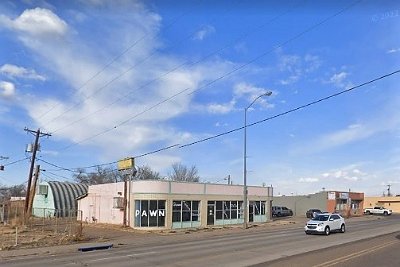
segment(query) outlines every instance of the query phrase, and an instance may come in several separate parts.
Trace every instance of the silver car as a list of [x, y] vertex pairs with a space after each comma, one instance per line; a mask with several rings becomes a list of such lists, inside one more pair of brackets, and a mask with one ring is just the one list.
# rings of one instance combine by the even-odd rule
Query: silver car
[[323, 214], [319, 214], [315, 217], [306, 223], [305, 227], [304, 228], [306, 234], [317, 233], [321, 233], [327, 235], [328, 235], [333, 231], [338, 231], [342, 233], [344, 233], [346, 228], [344, 218], [338, 214], [325, 213]]

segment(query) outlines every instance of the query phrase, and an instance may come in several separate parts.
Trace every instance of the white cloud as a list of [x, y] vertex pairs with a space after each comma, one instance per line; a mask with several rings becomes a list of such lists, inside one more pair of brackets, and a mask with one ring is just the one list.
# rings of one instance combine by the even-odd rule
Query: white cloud
[[303, 154], [314, 153], [320, 152], [326, 150], [364, 139], [371, 136], [381, 129], [371, 128], [372, 125], [352, 124], [347, 127], [347, 128], [318, 137], [314, 138], [309, 142], [304, 142], [297, 148], [293, 151], [295, 154], [299, 153]]
[[340, 86], [346, 78], [348, 75], [349, 74], [345, 72], [341, 72], [336, 74], [335, 74], [330, 78], [330, 82], [335, 84], [336, 85]]
[[304, 62], [306, 63], [305, 72], [308, 73], [312, 72], [318, 69], [322, 64], [322, 63], [321, 59], [317, 56], [309, 54], [308, 54], [304, 56]]
[[345, 181], [354, 182], [364, 180], [370, 175], [362, 171], [358, 168], [359, 164], [351, 164], [353, 165], [346, 166], [336, 170], [332, 170], [324, 173], [320, 176], [324, 179], [334, 180], [336, 183], [340, 183], [341, 181]]
[[216, 114], [226, 114], [234, 110], [235, 102], [234, 100], [233, 100], [228, 103], [220, 104], [209, 104], [207, 108], [209, 113]]
[[[170, 70], [182, 64], [180, 59], [171, 55], [164, 55], [157, 52], [160, 42], [157, 37], [161, 24], [161, 17], [144, 9], [135, 10], [133, 14], [126, 8], [130, 22], [114, 20], [115, 13], [105, 12], [103, 18], [117, 24], [110, 26], [104, 23], [100, 30], [104, 36], [115, 36], [106, 41], [100, 49], [93, 49], [93, 39], [79, 34], [79, 28], [72, 28], [50, 11], [39, 10], [41, 14], [54, 19], [54, 25], [60, 26], [59, 30], [44, 23], [39, 23], [24, 12], [15, 20], [7, 19], [16, 27], [16, 20], [21, 22], [30, 19], [43, 28], [39, 32], [53, 32], [63, 33], [63, 29], [78, 33], [73, 35], [66, 35], [64, 41], [48, 38], [37, 38], [32, 31], [20, 30], [17, 36], [44, 68], [50, 68], [70, 91], [66, 93], [67, 97], [59, 98], [54, 95], [37, 97], [33, 94], [25, 97], [27, 101], [20, 101], [33, 120], [45, 130], [54, 133], [54, 139], [71, 141], [83, 145], [89, 145], [102, 149], [107, 159], [114, 159], [120, 155], [123, 157], [133, 153], [138, 154], [142, 151], [152, 150], [152, 144], [157, 144], [157, 149], [161, 146], [191, 141], [198, 136], [167, 126], [167, 121], [193, 109], [192, 101], [195, 95], [190, 93], [206, 81], [213, 80], [234, 67], [232, 63], [218, 60], [206, 61], [190, 67], [176, 69], [172, 73]], [[123, 51], [143, 36], [147, 36], [115, 63], [103, 69], [103, 66], [115, 56], [115, 51]], [[27, 74], [28, 70], [7, 67], [9, 73]], [[91, 79], [99, 70], [103, 70], [95, 79]], [[125, 42], [115, 42], [119, 35]], [[131, 68], [138, 63], [141, 67]], [[31, 11], [31, 16], [39, 13]], [[43, 29], [46, 24], [49, 30]], [[216, 105], [213, 110], [219, 110]], [[97, 138], [91, 138], [98, 133]]]
[[19, 67], [15, 65], [9, 64], [4, 64], [4, 65], [0, 67], [0, 73], [2, 73], [10, 78], [15, 78], [13, 77], [31, 79], [45, 81], [46, 79], [45, 77], [36, 73], [35, 70], [29, 69], [27, 69], [23, 67]]
[[395, 48], [397, 49], [391, 49], [387, 51], [388, 54], [400, 52], [400, 48]]
[[228, 126], [228, 123], [224, 123], [218, 122], [216, 124], [215, 122], [215, 127], [224, 127]]
[[319, 182], [319, 179], [318, 178], [314, 178], [309, 177], [305, 178], [301, 178], [300, 177], [299, 182], [306, 183], [314, 183]]
[[37, 8], [33, 9], [28, 9], [23, 12], [20, 16], [13, 20], [4, 16], [0, 16], [0, 21], [9, 28], [12, 29], [29, 34], [32, 36], [45, 36], [54, 37], [55, 35], [60, 36], [65, 34], [68, 28], [66, 22], [61, 19], [50, 10], [41, 8]]
[[[254, 86], [254, 85], [242, 82], [243, 83], [239, 83], [234, 86], [234, 91], [235, 99], [238, 99], [243, 97], [246, 98], [249, 103], [250, 103], [257, 97], [264, 93], [272, 91], [266, 88]], [[268, 100], [271, 96], [267, 97], [263, 97], [258, 100], [257, 103], [265, 107], [271, 108], [275, 105], [268, 103]], [[275, 93], [273, 91], [272, 97]]]
[[334, 85], [339, 88], [343, 88], [346, 89], [352, 87], [353, 85], [348, 79], [349, 73], [345, 72], [346, 71], [341, 71], [341, 72], [333, 74], [329, 79], [328, 83], [330, 83]]
[[13, 83], [5, 81], [0, 81], [0, 96], [4, 98], [9, 98], [14, 96], [15, 94], [15, 85]]
[[315, 55], [307, 54], [303, 57], [298, 55], [282, 55], [281, 50], [279, 51], [278, 66], [279, 70], [284, 73], [288, 73], [288, 77], [284, 79], [280, 79], [279, 83], [282, 85], [289, 85], [295, 83], [301, 79], [301, 78], [306, 76], [306, 75], [315, 71], [322, 65], [321, 61], [319, 57]]
[[210, 25], [205, 25], [207, 26], [203, 26], [202, 29], [195, 33], [193, 40], [198, 40], [202, 41], [205, 37], [211, 34], [215, 33], [215, 29], [214, 27]]

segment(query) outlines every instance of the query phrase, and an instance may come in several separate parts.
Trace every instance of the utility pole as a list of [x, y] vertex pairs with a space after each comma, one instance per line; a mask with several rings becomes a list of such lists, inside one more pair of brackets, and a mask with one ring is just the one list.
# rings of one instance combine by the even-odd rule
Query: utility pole
[[387, 192], [387, 196], [390, 197], [391, 196], [391, 192], [390, 191], [391, 185], [389, 184], [386, 186], [388, 187]]
[[40, 165], [36, 165], [33, 182], [31, 186], [30, 195], [28, 205], [28, 213], [26, 214], [31, 214], [32, 212], [33, 201], [36, 190], [36, 187], [39, 175], [40, 169]]
[[33, 147], [31, 163], [29, 172], [27, 189], [26, 192], [25, 205], [24, 209], [25, 215], [25, 223], [30, 216], [29, 212], [30, 208], [30, 206], [29, 208], [31, 193], [31, 188], [33, 172], [36, 158], [36, 154], [38, 149], [39, 142], [39, 138], [45, 136], [51, 136], [51, 134], [41, 132], [38, 128], [36, 132], [27, 128], [25, 128], [24, 131], [35, 135], [35, 141]]

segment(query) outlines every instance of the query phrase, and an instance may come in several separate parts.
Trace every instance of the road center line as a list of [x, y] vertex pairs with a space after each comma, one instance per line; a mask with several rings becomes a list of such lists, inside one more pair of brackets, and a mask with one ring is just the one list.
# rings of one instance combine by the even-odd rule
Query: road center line
[[312, 266], [315, 267], [322, 267], [333, 266], [339, 263], [342, 263], [351, 259], [359, 257], [365, 254], [370, 253], [389, 246], [399, 242], [398, 240], [394, 240], [394, 241], [388, 243], [382, 244], [384, 245], [379, 245], [363, 250], [344, 256], [333, 260], [316, 265]]

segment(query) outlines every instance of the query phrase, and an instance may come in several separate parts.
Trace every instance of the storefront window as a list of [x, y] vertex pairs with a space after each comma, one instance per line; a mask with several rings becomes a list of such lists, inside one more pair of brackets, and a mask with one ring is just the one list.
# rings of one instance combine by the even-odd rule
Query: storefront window
[[242, 201], [216, 201], [216, 219], [219, 220], [225, 219], [223, 220], [236, 219], [241, 218], [241, 216], [243, 212], [241, 208], [242, 204]]
[[165, 200], [135, 200], [135, 227], [165, 227]]
[[182, 222], [199, 221], [199, 202], [201, 201], [173, 201], [173, 212], [172, 221], [175, 222]]

